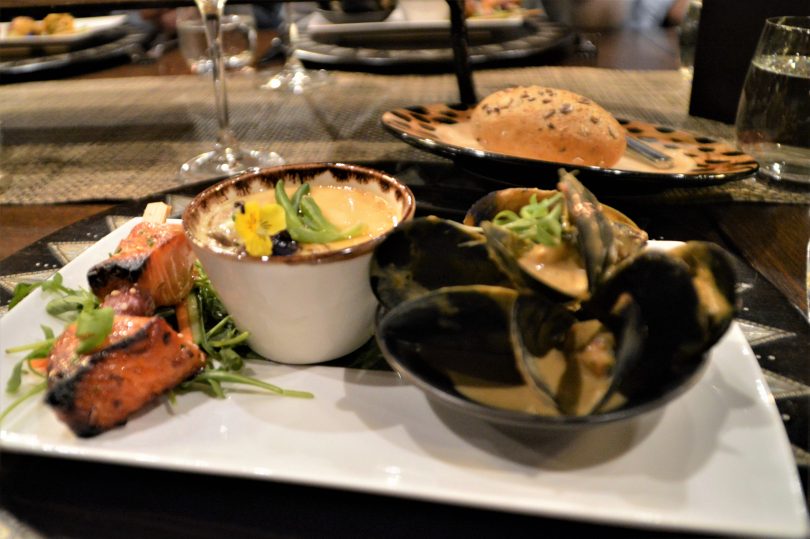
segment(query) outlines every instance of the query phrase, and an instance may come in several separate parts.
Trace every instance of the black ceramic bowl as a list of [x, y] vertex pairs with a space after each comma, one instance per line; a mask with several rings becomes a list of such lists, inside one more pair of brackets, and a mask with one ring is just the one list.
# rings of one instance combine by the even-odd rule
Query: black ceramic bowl
[[[476, 418], [498, 426], [538, 432], [573, 432], [632, 419], [659, 409], [688, 390], [700, 379], [708, 364], [708, 352], [692, 362], [692, 369], [663, 386], [654, 394], [630, 401], [620, 408], [607, 412], [581, 416], [545, 416], [493, 407], [472, 400], [460, 393], [442, 370], [432, 365], [420, 355], [419, 348], [411, 343], [398, 342], [391, 328], [402, 321], [397, 318], [404, 310], [412, 308], [414, 303], [439, 291], [435, 291], [415, 300], [404, 302], [387, 312], [382, 306], [377, 311], [375, 333], [378, 345], [389, 366], [406, 380], [422, 390], [430, 401], [458, 413]], [[442, 362], [449, 363], [468, 360], [469, 350], [444, 349], [445, 358]]]
[[319, 13], [330, 22], [335, 23], [358, 23], [379, 22], [385, 20], [392, 12], [396, 8], [397, 0], [322, 0], [317, 3]]

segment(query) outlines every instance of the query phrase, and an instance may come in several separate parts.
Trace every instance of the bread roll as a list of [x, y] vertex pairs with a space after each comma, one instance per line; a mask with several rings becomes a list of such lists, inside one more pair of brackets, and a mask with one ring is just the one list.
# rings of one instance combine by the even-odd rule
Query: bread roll
[[11, 37], [37, 35], [41, 33], [41, 25], [36, 21], [30, 17], [26, 16], [17, 16], [12, 19], [8, 28], [8, 36]]
[[68, 13], [49, 13], [43, 20], [43, 32], [48, 35], [65, 34], [74, 32], [74, 17]]
[[624, 153], [626, 145], [624, 129], [611, 114], [588, 98], [565, 90], [534, 86], [510, 88], [493, 93], [481, 101], [473, 112], [471, 118], [472, 133], [484, 150], [534, 159], [586, 166], [611, 167]]

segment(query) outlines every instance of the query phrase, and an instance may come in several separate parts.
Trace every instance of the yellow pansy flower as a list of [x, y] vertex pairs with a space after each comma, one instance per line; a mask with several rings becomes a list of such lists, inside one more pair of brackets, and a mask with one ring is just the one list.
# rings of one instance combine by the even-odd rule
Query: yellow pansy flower
[[271, 237], [286, 228], [285, 212], [281, 206], [275, 203], [261, 204], [253, 200], [244, 204], [244, 208], [237, 210], [234, 216], [235, 229], [238, 235], [244, 242], [247, 253], [252, 256], [269, 256], [272, 252], [272, 242]]

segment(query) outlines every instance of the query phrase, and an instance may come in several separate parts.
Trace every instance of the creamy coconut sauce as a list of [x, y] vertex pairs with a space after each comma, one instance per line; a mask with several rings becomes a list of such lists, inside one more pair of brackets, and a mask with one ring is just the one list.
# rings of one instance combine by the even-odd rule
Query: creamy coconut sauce
[[588, 287], [588, 279], [579, 254], [575, 248], [565, 243], [553, 247], [540, 244], [536, 245], [519, 258], [518, 263], [528, 272], [534, 275], [541, 281], [555, 289], [567, 293], [573, 297], [582, 298], [587, 297]]
[[497, 383], [455, 372], [450, 370], [448, 374], [458, 392], [472, 400], [492, 407], [546, 416], [559, 416], [560, 414], [553, 402], [538, 393], [527, 385], [509, 385]]
[[[597, 320], [574, 323], [566, 337], [565, 350], [552, 349], [542, 357], [531, 358], [528, 367], [543, 379], [557, 399], [559, 407], [542, 391], [527, 384], [518, 385], [497, 383], [451, 371], [447, 373], [459, 392], [470, 399], [492, 407], [546, 416], [561, 416], [561, 411], [568, 415], [580, 416], [591, 413], [610, 387], [615, 359], [614, 355], [615, 341], [612, 334]], [[624, 396], [616, 392], [609, 397], [607, 402], [601, 406], [600, 411], [609, 411], [620, 407], [627, 401]], [[529, 373], [523, 372], [524, 379], [529, 379]], [[527, 367], [517, 364], [522, 370]]]
[[[362, 231], [352, 238], [323, 244], [315, 244], [299, 243], [299, 253], [306, 253], [339, 250], [361, 243], [383, 234], [398, 224], [400, 217], [399, 209], [384, 198], [372, 192], [357, 188], [346, 186], [311, 185], [310, 193], [320, 208], [325, 218], [341, 231], [360, 223], [364, 224]], [[213, 210], [201, 229], [207, 236], [207, 242], [213, 249], [239, 254], [242, 250], [242, 242], [236, 233], [233, 223], [234, 201], [230, 201]], [[275, 203], [275, 193], [271, 190], [244, 197], [243, 202], [255, 201], [261, 204]], [[285, 190], [291, 198], [299, 185], [286, 186]]]

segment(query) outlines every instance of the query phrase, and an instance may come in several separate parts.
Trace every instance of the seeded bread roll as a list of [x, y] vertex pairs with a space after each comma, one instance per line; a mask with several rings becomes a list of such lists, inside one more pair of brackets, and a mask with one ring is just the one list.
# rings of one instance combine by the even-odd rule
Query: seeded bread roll
[[41, 24], [30, 17], [26, 16], [17, 16], [12, 19], [8, 28], [8, 36], [11, 37], [37, 35], [41, 33]]
[[576, 165], [609, 167], [616, 163], [625, 151], [626, 142], [623, 128], [611, 114], [588, 98], [565, 90], [534, 86], [510, 88], [493, 93], [481, 101], [472, 113], [471, 124], [474, 136], [485, 150], [527, 158], [566, 163]]

